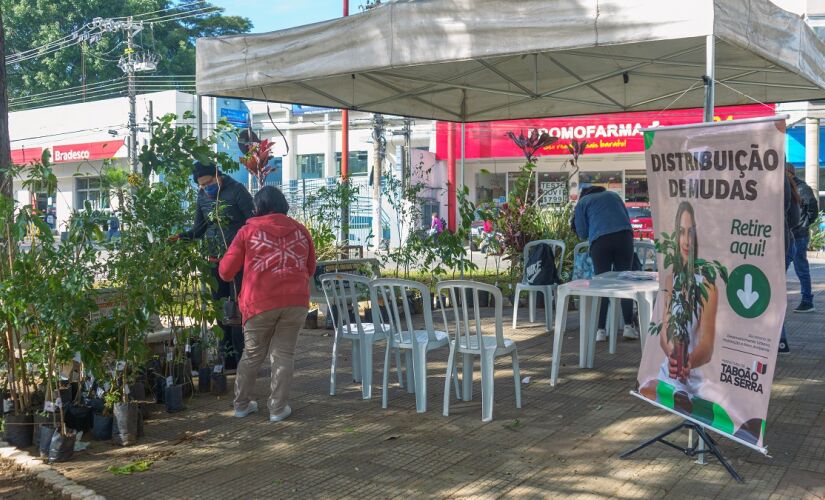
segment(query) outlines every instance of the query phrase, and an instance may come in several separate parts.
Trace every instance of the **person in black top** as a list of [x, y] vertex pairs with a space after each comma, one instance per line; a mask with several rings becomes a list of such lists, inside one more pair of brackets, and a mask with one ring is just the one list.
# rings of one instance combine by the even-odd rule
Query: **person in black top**
[[[198, 184], [199, 190], [196, 205], [195, 223], [191, 229], [179, 234], [175, 239], [204, 239], [208, 259], [212, 265], [212, 274], [218, 285], [212, 289], [213, 300], [232, 297], [236, 302], [242, 283], [242, 272], [235, 276], [234, 283], [223, 281], [218, 274], [217, 267], [218, 259], [224, 254], [239, 230], [253, 214], [253, 202], [252, 197], [244, 185], [225, 175], [213, 164], [206, 164], [196, 161], [193, 170], [193, 180]], [[243, 351], [243, 334], [241, 326], [229, 326], [220, 321], [218, 323], [224, 332], [223, 344], [225, 352], [224, 367], [230, 370], [235, 369]]]
[[795, 174], [795, 170], [792, 164], [786, 162], [786, 167], [797, 189], [800, 200], [800, 221], [795, 227], [791, 228], [794, 238], [794, 244], [786, 260], [786, 269], [792, 261], [800, 282], [801, 292], [801, 302], [793, 311], [800, 313], [814, 312], [814, 307], [809, 263], [807, 257], [807, 249], [810, 237], [810, 227], [818, 222], [819, 214], [819, 209], [817, 197], [811, 188]]

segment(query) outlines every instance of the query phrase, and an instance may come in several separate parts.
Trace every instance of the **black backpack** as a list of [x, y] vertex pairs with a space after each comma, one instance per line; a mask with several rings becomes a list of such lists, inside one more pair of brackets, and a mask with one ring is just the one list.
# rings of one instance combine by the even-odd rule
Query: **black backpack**
[[527, 284], [534, 285], [545, 285], [558, 284], [560, 281], [557, 273], [552, 246], [545, 244], [541, 244], [533, 247], [525, 264], [524, 276]]
[[800, 206], [800, 222], [794, 229], [794, 231], [806, 230], [818, 221], [819, 213], [818, 200], [810, 186], [800, 179], [796, 179], [797, 189], [801, 199]]

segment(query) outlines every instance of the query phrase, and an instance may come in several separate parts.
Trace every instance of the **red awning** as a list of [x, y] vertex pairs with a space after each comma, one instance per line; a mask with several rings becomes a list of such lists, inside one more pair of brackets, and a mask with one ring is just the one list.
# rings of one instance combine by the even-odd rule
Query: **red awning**
[[97, 142], [63, 145], [57, 145], [52, 147], [52, 161], [55, 163], [78, 162], [92, 160], [111, 159], [124, 144], [124, 139], [113, 140]]
[[39, 147], [32, 148], [19, 148], [11, 150], [11, 158], [12, 164], [21, 165], [27, 164], [33, 161], [39, 161], [42, 156], [43, 148]]

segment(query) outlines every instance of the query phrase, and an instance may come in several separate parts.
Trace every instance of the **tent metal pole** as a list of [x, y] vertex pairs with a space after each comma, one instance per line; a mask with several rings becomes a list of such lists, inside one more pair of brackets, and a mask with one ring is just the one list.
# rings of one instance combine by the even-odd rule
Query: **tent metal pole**
[[712, 122], [714, 114], [715, 88], [715, 38], [713, 34], [706, 36], [706, 67], [705, 74], [703, 78], [704, 82], [704, 122]]
[[[463, 191], [465, 184], [465, 122], [461, 121], [461, 132], [460, 147], [461, 151], [460, 166], [460, 180]], [[460, 278], [464, 280], [464, 264], [462, 261], [460, 273]], [[471, 242], [467, 241], [471, 249]], [[463, 224], [463, 219], [461, 223]]]
[[[341, 206], [340, 233], [339, 241], [344, 245], [349, 245], [349, 221], [350, 217], [349, 202], [349, 190], [346, 188], [349, 181], [348, 161], [349, 157], [349, 115], [347, 109], [342, 109], [341, 114], [341, 158], [340, 175], [344, 193]], [[349, 16], [349, 0], [343, 0], [343, 17]]]
[[449, 231], [455, 231], [456, 227], [456, 166], [455, 149], [454, 126], [454, 122], [447, 122], [447, 213], [447, 223]]

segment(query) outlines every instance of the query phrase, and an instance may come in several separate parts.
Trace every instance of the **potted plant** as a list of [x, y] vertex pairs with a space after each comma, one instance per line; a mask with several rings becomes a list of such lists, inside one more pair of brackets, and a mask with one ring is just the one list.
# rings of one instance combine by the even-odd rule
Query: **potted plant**
[[114, 405], [118, 402], [118, 395], [114, 392], [109, 392], [104, 399], [104, 404], [101, 411], [94, 414], [92, 433], [93, 438], [97, 440], [108, 440], [112, 438], [113, 432], [113, 418], [112, 414]]

